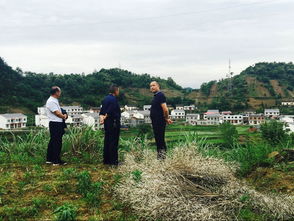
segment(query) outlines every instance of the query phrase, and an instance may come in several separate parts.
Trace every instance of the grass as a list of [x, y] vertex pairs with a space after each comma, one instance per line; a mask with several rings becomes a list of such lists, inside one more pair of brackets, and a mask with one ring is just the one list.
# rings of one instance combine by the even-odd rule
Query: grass
[[[0, 137], [0, 220], [69, 220], [73, 219], [80, 220], [117, 220], [121, 221], [138, 220], [138, 216], [131, 207], [122, 200], [118, 199], [115, 190], [117, 185], [122, 184], [126, 176], [130, 176], [133, 182], [140, 186], [146, 175], [142, 168], [134, 168], [127, 175], [116, 169], [101, 165], [102, 157], [103, 135], [101, 131], [93, 131], [88, 128], [73, 128], [66, 132], [63, 141], [63, 158], [70, 163], [64, 167], [53, 167], [44, 163], [49, 135], [45, 129], [19, 135], [12, 134], [10, 138]], [[262, 141], [259, 133], [248, 133], [248, 127], [237, 127], [239, 135], [246, 137], [246, 141], [236, 143], [232, 149], [225, 149], [221, 147], [222, 140], [217, 126], [186, 126], [177, 124], [167, 127], [166, 135], [168, 143], [169, 152], [179, 146], [183, 147], [191, 145], [197, 146], [197, 150], [204, 156], [220, 158], [237, 166], [237, 175], [242, 178], [246, 176], [249, 183], [256, 184], [261, 187], [260, 191], [268, 191], [272, 188], [278, 193], [291, 191], [290, 184], [283, 189], [276, 188], [281, 178], [292, 173], [293, 169], [291, 165], [276, 164], [267, 158], [267, 154], [284, 146], [273, 147]], [[144, 150], [155, 150], [154, 140], [146, 137], [135, 137], [136, 129], [122, 132], [119, 153], [120, 161], [124, 162], [128, 154], [132, 153], [139, 161], [145, 157]], [[253, 208], [245, 207], [240, 210], [239, 219], [244, 220], [263, 220], [262, 215]], [[261, 174], [254, 174], [255, 169], [265, 166], [275, 167], [280, 173], [274, 172], [268, 179], [257, 179]], [[271, 185], [263, 188], [264, 183], [272, 180]], [[287, 178], [286, 180], [293, 181]]]

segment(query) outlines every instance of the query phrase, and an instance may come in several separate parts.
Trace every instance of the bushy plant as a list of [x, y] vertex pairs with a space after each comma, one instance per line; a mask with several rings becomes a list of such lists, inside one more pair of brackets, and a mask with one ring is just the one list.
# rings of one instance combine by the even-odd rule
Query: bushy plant
[[279, 122], [275, 120], [272, 120], [261, 124], [260, 128], [262, 137], [262, 138], [272, 145], [276, 145], [281, 143], [285, 143], [287, 141], [288, 137], [287, 131], [284, 128], [285, 124], [283, 122]]
[[78, 181], [77, 188], [77, 192], [81, 194], [86, 202], [89, 206], [96, 207], [100, 205], [101, 203], [101, 198], [103, 183], [101, 182], [94, 182], [93, 184], [92, 179], [90, 173], [87, 171], [82, 171], [77, 177]]
[[219, 127], [222, 139], [223, 139], [223, 143], [224, 147], [229, 148], [235, 147], [234, 146], [234, 144], [236, 144], [238, 140], [238, 132], [236, 128], [237, 127], [233, 125], [228, 122], [223, 122]]
[[54, 213], [56, 217], [56, 221], [75, 221], [77, 216], [77, 211], [76, 207], [75, 207], [71, 204], [65, 204], [57, 208], [54, 212]]

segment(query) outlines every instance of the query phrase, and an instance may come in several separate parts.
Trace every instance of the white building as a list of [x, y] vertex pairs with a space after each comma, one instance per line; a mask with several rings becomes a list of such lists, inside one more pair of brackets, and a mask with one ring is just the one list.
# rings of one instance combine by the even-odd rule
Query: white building
[[150, 112], [151, 111], [147, 110], [140, 111], [142, 110], [138, 111], [138, 113], [142, 114], [144, 117], [144, 123], [149, 124], [151, 124], [151, 121]]
[[218, 125], [222, 122], [221, 121], [222, 116], [221, 115], [216, 113], [217, 114], [211, 114], [205, 115], [205, 119], [203, 120], [206, 120], [206, 125]]
[[138, 107], [133, 106], [129, 106], [125, 105], [124, 108], [125, 112], [126, 111], [138, 110]]
[[44, 106], [42, 107], [38, 107], [37, 110], [38, 114], [41, 115], [46, 115], [46, 107]]
[[172, 119], [184, 119], [185, 117], [185, 111], [184, 110], [176, 109], [177, 110], [172, 110], [171, 113], [171, 115], [170, 115]]
[[249, 125], [259, 125], [265, 122], [265, 116], [264, 118], [263, 114], [252, 114], [248, 116], [248, 119]]
[[244, 118], [243, 115], [222, 115], [221, 123], [222, 122], [228, 122], [234, 125], [239, 125], [243, 124], [244, 120], [242, 119]]
[[280, 105], [285, 106], [294, 106], [294, 101], [285, 101], [280, 103], [282, 104]]
[[83, 119], [82, 114], [71, 114], [70, 116], [69, 114], [67, 121], [66, 119], [66, 123], [70, 125], [70, 126], [79, 127], [77, 126], [82, 126], [83, 124]]
[[47, 116], [48, 115], [44, 115], [38, 114], [40, 115], [35, 115], [35, 125], [39, 127], [42, 127], [49, 128], [49, 120]]
[[0, 128], [3, 129], [10, 129], [25, 128], [27, 123], [27, 116], [23, 114], [19, 113], [7, 113], [5, 114], [1, 114], [0, 117]]
[[144, 111], [150, 111], [151, 107], [151, 105], [144, 105], [143, 108]]
[[184, 106], [177, 105], [176, 108], [176, 110], [184, 110]]
[[197, 121], [201, 120], [200, 119], [200, 114], [187, 114], [186, 116], [186, 120], [187, 124], [193, 125], [197, 125]]
[[72, 116], [76, 115], [81, 115], [83, 112], [83, 108], [79, 106], [63, 106], [60, 108], [62, 108], [67, 112], [68, 116], [74, 117]]
[[280, 113], [279, 109], [265, 109], [264, 112], [265, 117], [277, 117], [281, 114]]
[[139, 111], [134, 110], [132, 111], [125, 111], [122, 113], [121, 114], [121, 124], [125, 126], [129, 126], [134, 127], [140, 124], [146, 123], [145, 122], [144, 114], [139, 112]]
[[183, 110], [188, 111], [194, 111], [196, 109], [195, 105], [188, 105], [190, 106], [185, 106], [184, 105]]
[[83, 124], [88, 126], [95, 130], [99, 130], [99, 129], [104, 126], [100, 125], [102, 126], [100, 128], [99, 114], [97, 113], [85, 113], [81, 115], [82, 117], [82, 122]]
[[294, 115], [283, 115], [281, 116], [280, 117], [280, 121], [286, 123], [285, 129], [288, 129], [292, 132], [294, 132]]

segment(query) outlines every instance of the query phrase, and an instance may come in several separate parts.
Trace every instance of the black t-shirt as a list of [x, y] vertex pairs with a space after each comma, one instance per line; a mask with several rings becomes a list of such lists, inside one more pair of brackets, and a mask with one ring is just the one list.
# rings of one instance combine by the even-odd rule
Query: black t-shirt
[[151, 119], [156, 120], [164, 120], [164, 116], [162, 106], [161, 108], [161, 104], [166, 103], [166, 98], [164, 94], [160, 91], [156, 93], [155, 92], [150, 111], [150, 115]]

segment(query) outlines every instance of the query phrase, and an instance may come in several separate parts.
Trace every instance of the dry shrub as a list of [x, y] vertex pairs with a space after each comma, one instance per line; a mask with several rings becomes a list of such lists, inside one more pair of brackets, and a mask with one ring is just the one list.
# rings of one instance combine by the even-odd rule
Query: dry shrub
[[[294, 215], [293, 203], [294, 203], [293, 197], [287, 196], [274, 196], [261, 194], [248, 187], [234, 176], [235, 168], [226, 164], [220, 159], [204, 157], [198, 153], [195, 147], [192, 146], [183, 148], [178, 147], [174, 149], [165, 161], [157, 161], [155, 152], [145, 150], [141, 153], [131, 153], [126, 155], [124, 164], [120, 168], [120, 172], [126, 175], [116, 188], [117, 196], [124, 202], [130, 205], [133, 210], [137, 213], [142, 220], [183, 220], [187, 221], [198, 220], [236, 220], [240, 209], [249, 204], [255, 209], [261, 213], [265, 212], [271, 215], [277, 219], [288, 219]], [[140, 171], [140, 177], [139, 181], [133, 177], [134, 171]], [[245, 201], [241, 200], [244, 195], [249, 196], [250, 200]]]

